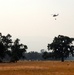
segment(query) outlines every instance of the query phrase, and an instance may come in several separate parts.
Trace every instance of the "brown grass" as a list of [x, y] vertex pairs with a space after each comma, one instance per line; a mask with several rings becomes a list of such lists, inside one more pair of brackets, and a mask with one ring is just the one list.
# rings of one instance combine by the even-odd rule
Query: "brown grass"
[[0, 66], [0, 75], [74, 75], [74, 62], [72, 61], [73, 62], [69, 61], [62, 62], [58, 61], [23, 61], [25, 62], [11, 63], [1, 63]]

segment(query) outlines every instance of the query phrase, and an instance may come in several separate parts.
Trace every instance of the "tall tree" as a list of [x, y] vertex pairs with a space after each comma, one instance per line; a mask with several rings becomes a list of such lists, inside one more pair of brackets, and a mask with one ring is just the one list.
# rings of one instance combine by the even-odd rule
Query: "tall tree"
[[73, 57], [74, 53], [72, 52], [74, 52], [74, 48], [72, 47], [74, 47], [72, 43], [74, 40], [74, 38], [71, 38], [67, 36], [60, 35], [59, 34], [57, 38], [56, 36], [51, 44], [48, 44], [47, 48], [48, 46], [48, 50], [52, 50], [53, 54], [54, 52], [54, 57], [57, 58], [61, 58], [62, 63], [64, 60], [64, 58], [66, 58], [70, 55], [68, 54], [72, 54]]
[[12, 53], [11, 62], [16, 62], [21, 58], [23, 57], [23, 53], [26, 52], [27, 46], [22, 44], [19, 44], [20, 39], [19, 41], [18, 37], [14, 42], [14, 45], [12, 47], [12, 51], [11, 55]]
[[13, 37], [9, 34], [8, 33], [5, 37], [3, 34], [2, 38], [2, 42], [5, 48], [5, 54], [8, 54], [10, 57], [11, 53], [12, 41], [11, 37]]
[[11, 38], [10, 40], [11, 35], [9, 34], [7, 34], [7, 36], [2, 35], [2, 33], [0, 33], [0, 59], [3, 59], [5, 57], [6, 53], [9, 54], [10, 50], [9, 52], [9, 48], [12, 47], [10, 45], [12, 42]]

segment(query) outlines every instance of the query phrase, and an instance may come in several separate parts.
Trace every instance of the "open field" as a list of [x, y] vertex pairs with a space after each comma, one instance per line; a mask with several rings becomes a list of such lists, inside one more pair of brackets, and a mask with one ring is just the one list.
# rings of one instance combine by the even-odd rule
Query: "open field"
[[1, 63], [0, 66], [0, 75], [74, 75], [74, 61], [67, 61], [63, 62], [57, 61], [22, 61], [24, 62], [10, 63]]

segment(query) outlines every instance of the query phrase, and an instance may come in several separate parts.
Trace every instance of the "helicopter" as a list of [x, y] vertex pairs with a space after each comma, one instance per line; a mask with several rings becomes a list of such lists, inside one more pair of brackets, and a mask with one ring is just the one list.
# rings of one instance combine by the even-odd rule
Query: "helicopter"
[[[53, 17], [56, 17], [60, 14], [53, 14], [52, 13]], [[55, 19], [56, 21], [56, 18]]]
[[53, 14], [53, 17], [55, 17], [59, 15], [60, 14]]

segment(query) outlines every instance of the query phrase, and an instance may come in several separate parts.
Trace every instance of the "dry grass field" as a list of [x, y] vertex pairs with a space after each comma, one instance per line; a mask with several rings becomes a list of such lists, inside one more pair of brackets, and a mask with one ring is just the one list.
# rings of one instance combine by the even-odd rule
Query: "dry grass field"
[[74, 75], [74, 62], [72, 61], [67, 61], [63, 62], [57, 61], [22, 61], [24, 62], [10, 63], [0, 63], [0, 75]]

